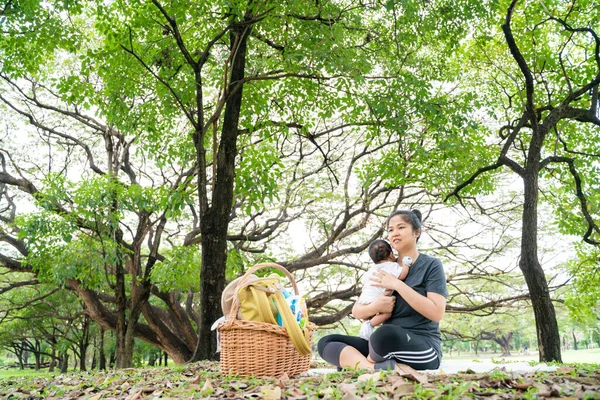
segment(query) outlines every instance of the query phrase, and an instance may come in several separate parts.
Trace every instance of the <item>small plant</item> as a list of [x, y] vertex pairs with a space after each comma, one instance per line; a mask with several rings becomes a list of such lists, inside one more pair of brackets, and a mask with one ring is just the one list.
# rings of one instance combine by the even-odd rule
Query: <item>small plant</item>
[[470, 381], [460, 382], [456, 382], [449, 384], [438, 383], [438, 389], [442, 395], [438, 398], [443, 399], [451, 399], [462, 398], [466, 396], [472, 396], [469, 392], [472, 387], [472, 382]]
[[420, 400], [423, 399], [427, 399], [438, 398], [439, 395], [436, 390], [430, 388], [426, 388], [419, 384], [418, 384], [416, 385], [415, 386], [415, 390], [413, 394], [412, 393], [411, 398]]
[[535, 400], [539, 398], [537, 395], [538, 389], [534, 387], [529, 387], [525, 393], [524, 392], [522, 398], [528, 400]]
[[499, 369], [495, 369], [490, 372], [489, 377], [492, 380], [505, 380], [510, 377], [503, 371]]

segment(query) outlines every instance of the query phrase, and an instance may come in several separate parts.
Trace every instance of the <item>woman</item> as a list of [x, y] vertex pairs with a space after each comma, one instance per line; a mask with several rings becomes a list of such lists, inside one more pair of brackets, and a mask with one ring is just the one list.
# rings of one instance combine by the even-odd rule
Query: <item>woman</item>
[[377, 272], [373, 278], [373, 284], [393, 291], [393, 296], [382, 295], [370, 304], [355, 304], [352, 313], [358, 319], [367, 319], [379, 313], [392, 313], [391, 317], [380, 327], [376, 329], [368, 341], [362, 338], [336, 334], [326, 336], [319, 341], [318, 346], [319, 353], [323, 359], [338, 367], [370, 369], [393, 369], [398, 362], [419, 370], [439, 368], [442, 355], [439, 322], [444, 317], [447, 292], [445, 274], [440, 260], [418, 252], [417, 243], [421, 233], [421, 213], [417, 210], [398, 210], [391, 214], [387, 221], [388, 239], [393, 248], [398, 252], [398, 259], [408, 256], [414, 260], [411, 266], [407, 277], [402, 281], [383, 271]]

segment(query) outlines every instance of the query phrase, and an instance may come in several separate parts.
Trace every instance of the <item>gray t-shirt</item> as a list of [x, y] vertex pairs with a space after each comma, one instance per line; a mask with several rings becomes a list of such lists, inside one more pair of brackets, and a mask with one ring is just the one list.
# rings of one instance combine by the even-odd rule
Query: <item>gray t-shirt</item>
[[[422, 337], [427, 343], [431, 345], [441, 359], [442, 355], [440, 330], [438, 322], [431, 321], [414, 310], [397, 292], [392, 292], [396, 298], [396, 302], [390, 318], [383, 323], [386, 324], [392, 324], [400, 326]], [[427, 292], [432, 292], [440, 294], [447, 298], [446, 279], [442, 264], [439, 259], [421, 253], [410, 269], [408, 274], [404, 282], [410, 287], [423, 296], [427, 296]]]

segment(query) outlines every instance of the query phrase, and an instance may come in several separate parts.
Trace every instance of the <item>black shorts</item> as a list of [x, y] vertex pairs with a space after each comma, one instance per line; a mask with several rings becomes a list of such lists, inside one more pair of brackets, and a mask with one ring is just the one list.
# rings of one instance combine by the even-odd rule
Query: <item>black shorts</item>
[[368, 341], [359, 337], [336, 334], [325, 336], [318, 342], [318, 350], [321, 357], [330, 363], [339, 367], [339, 356], [344, 347], [349, 346], [353, 347], [366, 357], [370, 355], [374, 362], [380, 362], [392, 359], [400, 363], [408, 365], [416, 370], [435, 369], [439, 368], [441, 360], [431, 345], [426, 342], [423, 338], [399, 326], [389, 324], [385, 324], [375, 330]]

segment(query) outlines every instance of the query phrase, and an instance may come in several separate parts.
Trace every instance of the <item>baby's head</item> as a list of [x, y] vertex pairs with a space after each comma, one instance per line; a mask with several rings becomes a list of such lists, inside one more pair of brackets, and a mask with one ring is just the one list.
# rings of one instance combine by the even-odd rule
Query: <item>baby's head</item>
[[394, 261], [395, 259], [392, 252], [392, 249], [389, 243], [381, 239], [377, 239], [370, 244], [368, 249], [371, 259], [377, 264], [386, 261]]

